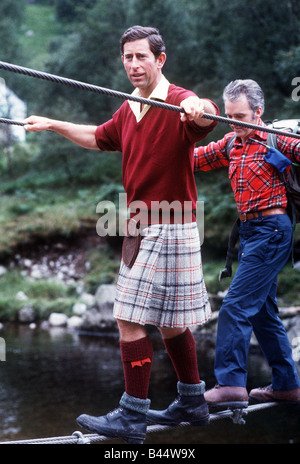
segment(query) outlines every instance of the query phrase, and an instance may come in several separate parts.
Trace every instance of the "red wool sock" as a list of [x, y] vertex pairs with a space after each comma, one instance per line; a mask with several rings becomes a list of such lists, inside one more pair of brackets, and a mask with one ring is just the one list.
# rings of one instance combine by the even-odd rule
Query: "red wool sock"
[[190, 330], [186, 329], [184, 333], [169, 339], [164, 339], [165, 346], [168, 354], [172, 362], [177, 375], [179, 381], [183, 383], [192, 384], [196, 384], [200, 382], [199, 374], [198, 369], [197, 356], [195, 342], [194, 338]]
[[125, 390], [128, 395], [143, 399], [147, 399], [153, 352], [152, 344], [150, 339], [147, 335], [146, 337], [132, 342], [120, 342], [121, 354], [123, 365], [125, 381]]

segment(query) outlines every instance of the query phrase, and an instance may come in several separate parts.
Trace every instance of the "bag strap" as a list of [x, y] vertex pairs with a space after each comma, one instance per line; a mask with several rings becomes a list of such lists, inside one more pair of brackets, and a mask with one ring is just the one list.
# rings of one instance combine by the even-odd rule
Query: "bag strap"
[[226, 145], [226, 154], [228, 159], [230, 159], [230, 152], [234, 144], [234, 142], [236, 138], [236, 136], [232, 136], [229, 140]]

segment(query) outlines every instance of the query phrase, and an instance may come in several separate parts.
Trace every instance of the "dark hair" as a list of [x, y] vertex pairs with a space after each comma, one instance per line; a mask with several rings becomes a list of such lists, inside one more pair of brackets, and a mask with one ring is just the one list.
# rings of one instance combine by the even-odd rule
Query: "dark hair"
[[163, 51], [164, 53], [166, 49], [163, 39], [158, 30], [158, 29], [150, 27], [145, 27], [136, 25], [136, 26], [131, 27], [125, 31], [120, 40], [120, 48], [122, 56], [124, 52], [124, 44], [129, 42], [146, 38], [148, 39], [151, 52], [152, 52], [157, 59]]

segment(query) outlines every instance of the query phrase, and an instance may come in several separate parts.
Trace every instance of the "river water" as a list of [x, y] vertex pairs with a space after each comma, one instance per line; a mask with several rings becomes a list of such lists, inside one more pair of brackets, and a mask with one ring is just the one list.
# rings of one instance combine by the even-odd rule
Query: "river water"
[[[116, 407], [124, 390], [122, 365], [120, 359], [118, 336], [115, 332], [93, 335], [81, 334], [61, 328], [39, 329], [32, 330], [26, 325], [7, 325], [0, 333], [6, 344], [6, 361], [0, 362], [0, 442], [30, 439], [68, 436], [80, 428], [75, 421], [76, 417], [82, 413], [101, 415]], [[281, 405], [247, 414], [245, 426], [234, 424], [230, 418], [214, 421], [204, 427], [185, 427], [149, 434], [144, 444], [287, 444], [300, 443], [300, 406]], [[155, 351], [149, 393], [153, 408], [163, 409], [173, 400], [176, 393], [176, 378], [172, 367], [158, 335], [151, 331]], [[210, 337], [201, 332], [195, 335], [198, 348], [198, 359], [201, 378], [206, 382], [207, 388], [211, 388], [215, 382], [213, 374], [214, 347]], [[270, 384], [270, 371], [264, 359], [257, 350], [249, 352], [249, 365], [248, 388]], [[104, 443], [120, 444], [125, 442], [116, 439]]]

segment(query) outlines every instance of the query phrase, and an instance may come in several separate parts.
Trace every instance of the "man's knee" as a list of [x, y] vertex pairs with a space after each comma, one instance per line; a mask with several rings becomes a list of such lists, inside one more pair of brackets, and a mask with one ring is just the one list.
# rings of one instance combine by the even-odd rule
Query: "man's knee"
[[119, 330], [120, 336], [120, 340], [129, 342], [137, 340], [146, 336], [147, 334], [145, 327], [139, 324], [128, 321], [117, 319], [117, 322]]
[[166, 339], [172, 338], [185, 332], [186, 331], [186, 327], [180, 328], [174, 328], [160, 327], [159, 330], [163, 338]]

